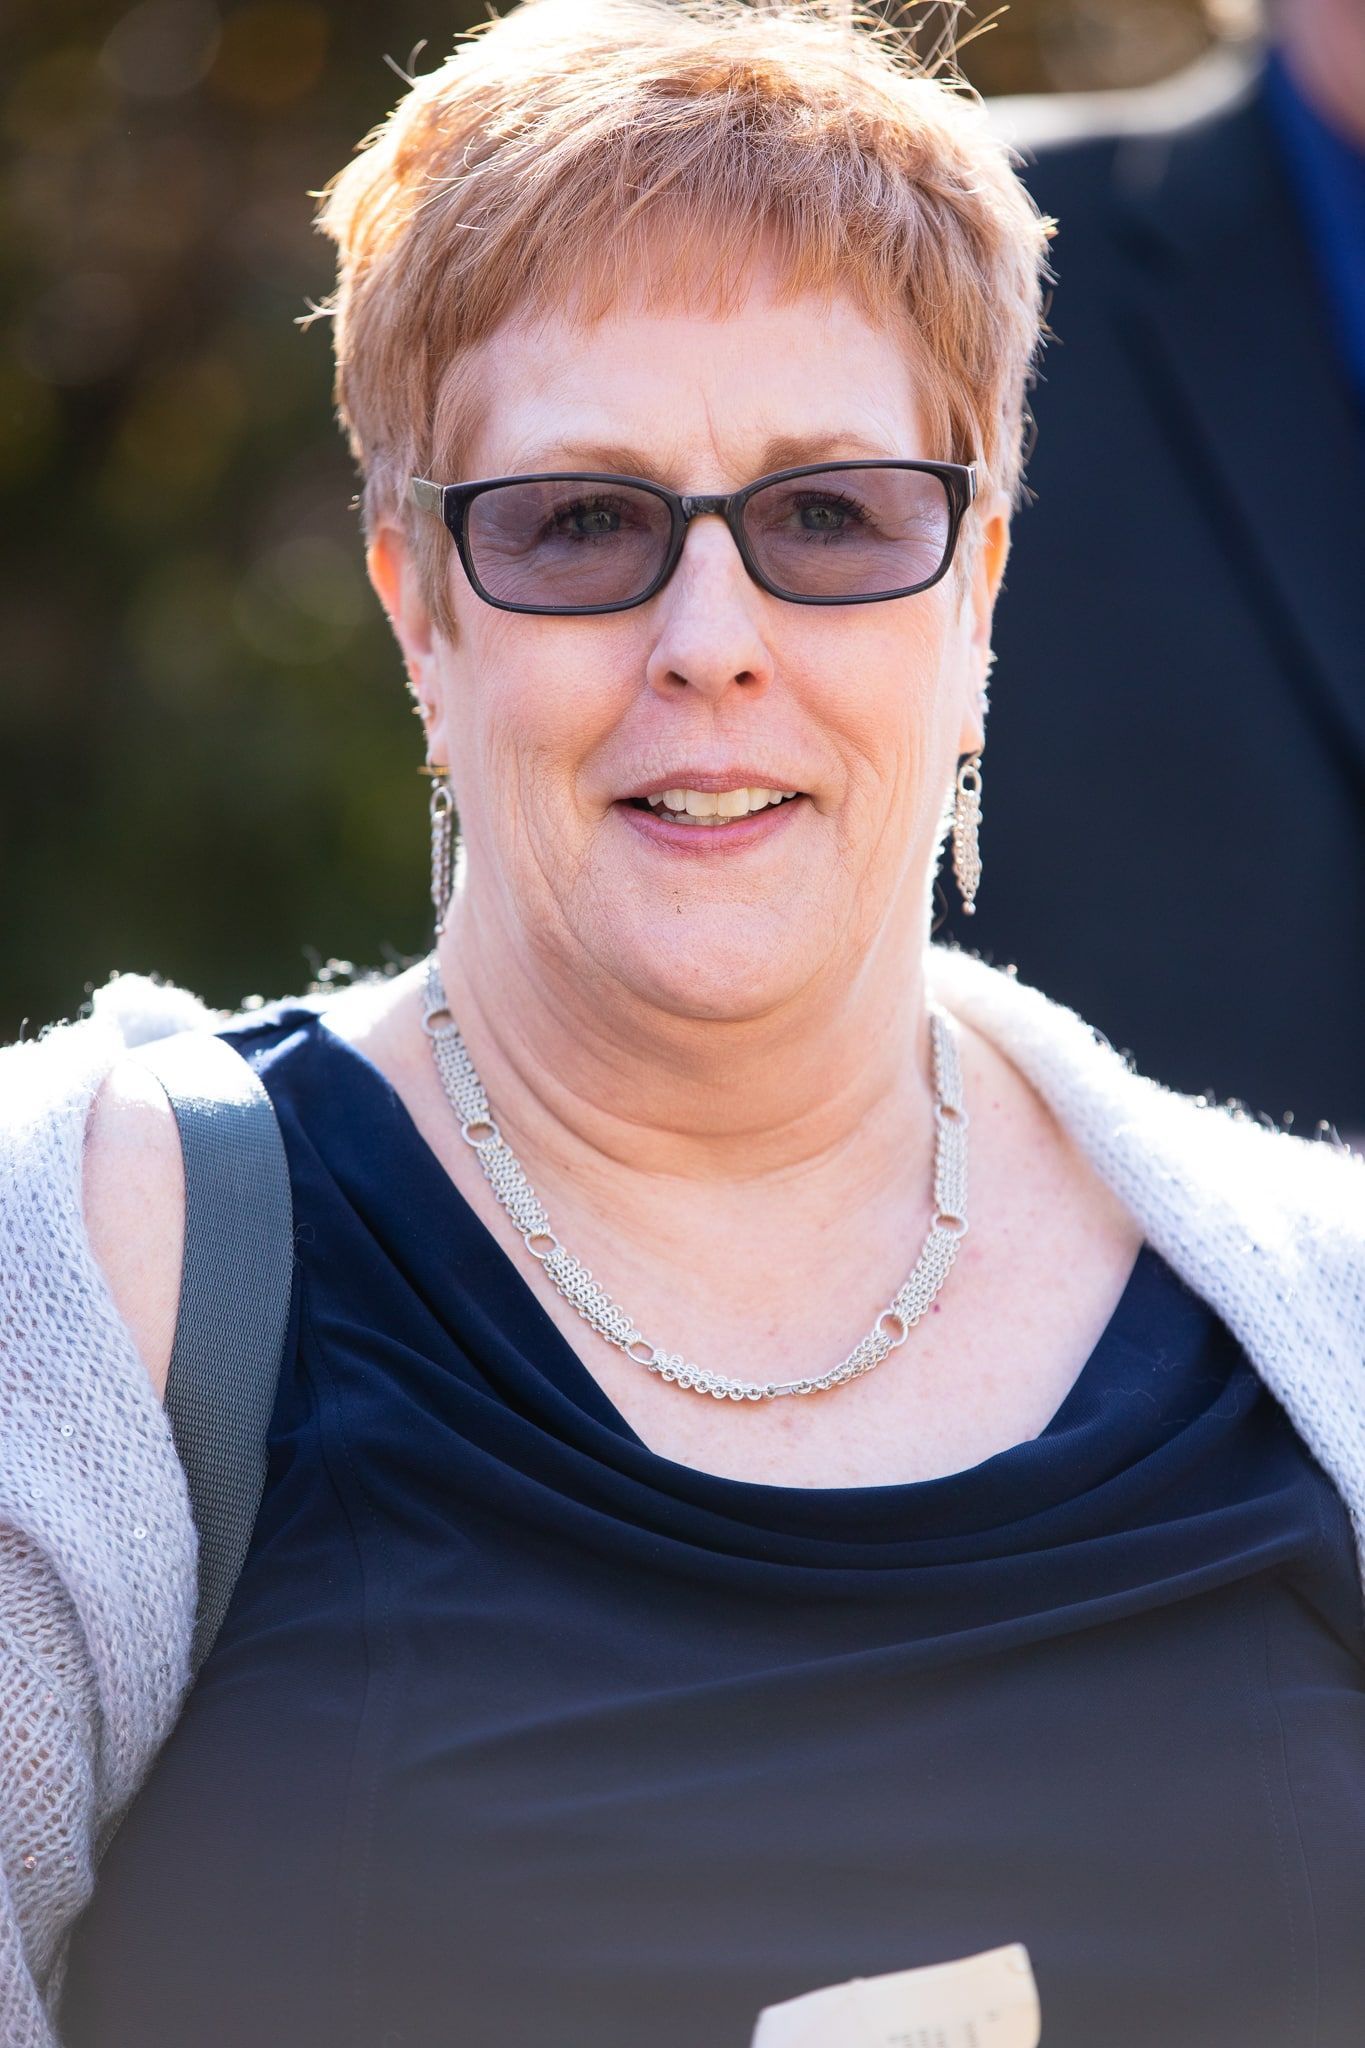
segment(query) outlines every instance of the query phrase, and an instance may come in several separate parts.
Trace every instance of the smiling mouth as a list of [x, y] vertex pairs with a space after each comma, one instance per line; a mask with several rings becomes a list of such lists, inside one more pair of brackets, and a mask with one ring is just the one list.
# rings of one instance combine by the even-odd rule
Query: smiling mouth
[[728, 824], [799, 798], [801, 792], [760, 788], [739, 788], [727, 791], [699, 791], [681, 788], [671, 788], [644, 798], [630, 799], [631, 807], [674, 824], [712, 828]]

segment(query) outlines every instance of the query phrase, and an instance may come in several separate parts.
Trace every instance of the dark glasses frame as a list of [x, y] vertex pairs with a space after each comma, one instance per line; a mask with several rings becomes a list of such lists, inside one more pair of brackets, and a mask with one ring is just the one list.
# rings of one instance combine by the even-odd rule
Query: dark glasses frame
[[[977, 492], [976, 464], [876, 458], [802, 465], [766, 475], [733, 493], [718, 495], [678, 494], [651, 480], [613, 473], [577, 472], [538, 472], [444, 485], [418, 477], [411, 478], [411, 498], [420, 509], [440, 515], [455, 543], [465, 574], [476, 595], [494, 608], [537, 615], [568, 616], [611, 613], [635, 608], [656, 595], [676, 569], [691, 520], [712, 514], [724, 519], [749, 576], [763, 591], [787, 602], [812, 605], [859, 604], [888, 601], [922, 592], [941, 580], [951, 566], [963, 519]], [[756, 493], [773, 484], [812, 475], [868, 469], [910, 470], [936, 476], [944, 482], [949, 502], [949, 527], [943, 557], [933, 576], [891, 591], [834, 596], [797, 594], [772, 583], [761, 571], [750, 549], [742, 524], [743, 509]], [[494, 597], [479, 581], [468, 542], [469, 508], [479, 495], [507, 485], [553, 482], [622, 485], [646, 492], [662, 502], [670, 513], [671, 528], [662, 566], [652, 582], [639, 595], [609, 603], [586, 605], [532, 605]]]

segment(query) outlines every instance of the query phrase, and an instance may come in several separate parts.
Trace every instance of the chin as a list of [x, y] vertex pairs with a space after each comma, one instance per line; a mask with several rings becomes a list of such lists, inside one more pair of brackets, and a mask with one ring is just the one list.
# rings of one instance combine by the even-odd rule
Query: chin
[[797, 943], [787, 918], [752, 914], [718, 916], [677, 911], [676, 907], [639, 927], [623, 921], [608, 936], [607, 945], [593, 949], [616, 982], [640, 1000], [665, 1013], [682, 1018], [737, 1022], [765, 1016], [798, 994], [819, 971], [821, 961], [807, 956], [811, 930]]

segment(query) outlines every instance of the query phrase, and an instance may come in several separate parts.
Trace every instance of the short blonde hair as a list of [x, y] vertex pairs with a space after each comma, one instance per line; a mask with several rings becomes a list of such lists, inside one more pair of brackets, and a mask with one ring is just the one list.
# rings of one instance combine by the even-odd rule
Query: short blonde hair
[[407, 480], [414, 474], [456, 481], [477, 395], [471, 353], [509, 317], [562, 308], [589, 322], [634, 297], [648, 306], [699, 300], [720, 314], [738, 303], [759, 253], [776, 255], [781, 295], [848, 293], [874, 321], [902, 320], [932, 456], [979, 462], [984, 486], [1020, 495], [1027, 388], [1040, 333], [1049, 223], [1037, 211], [975, 99], [955, 76], [919, 62], [907, 37], [832, 0], [529, 0], [471, 31], [444, 64], [421, 76], [323, 193], [317, 225], [338, 247], [338, 286], [333, 298], [337, 409], [362, 473], [365, 532], [388, 520], [405, 529], [437, 627], [451, 638], [449, 541], [437, 522], [410, 509]]

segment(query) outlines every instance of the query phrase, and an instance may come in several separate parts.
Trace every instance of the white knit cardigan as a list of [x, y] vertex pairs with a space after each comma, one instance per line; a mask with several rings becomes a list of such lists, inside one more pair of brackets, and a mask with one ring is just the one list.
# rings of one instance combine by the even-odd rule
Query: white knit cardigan
[[[88, 1106], [122, 1048], [183, 1028], [225, 1023], [189, 993], [129, 974], [98, 991], [91, 1016], [0, 1052], [0, 2043], [5, 2048], [53, 2048], [67, 1937], [92, 1888], [98, 1845], [145, 1775], [183, 1705], [195, 1595], [196, 1545], [187, 1492], [167, 1421], [90, 1249], [82, 1218], [81, 1161]], [[935, 947], [929, 950], [930, 993], [1004, 1052], [1037, 1089], [1172, 1266], [1225, 1320], [1347, 1502], [1365, 1566], [1365, 1157], [1274, 1130], [1245, 1114], [1174, 1094], [1142, 1076], [1073, 1013], [973, 957]]]

